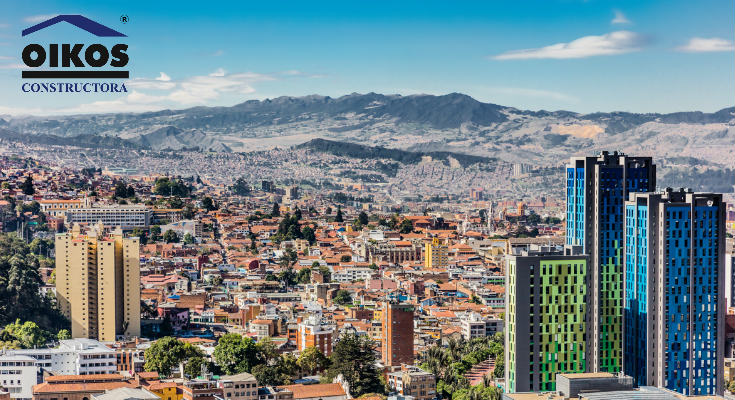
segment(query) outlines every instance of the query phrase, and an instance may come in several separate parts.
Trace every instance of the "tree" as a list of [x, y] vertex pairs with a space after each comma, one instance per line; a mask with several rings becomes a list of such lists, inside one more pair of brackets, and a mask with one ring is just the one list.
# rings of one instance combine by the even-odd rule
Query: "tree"
[[170, 376], [172, 371], [182, 362], [193, 357], [204, 357], [203, 352], [196, 347], [188, 343], [185, 343], [173, 337], [168, 336], [154, 342], [145, 352], [144, 357], [146, 361], [144, 367], [145, 371], [155, 371], [164, 376]]
[[245, 196], [249, 195], [251, 190], [250, 186], [243, 177], [239, 177], [235, 182], [231, 188], [234, 193], [241, 196]]
[[312, 245], [316, 242], [316, 238], [314, 230], [312, 227], [307, 225], [308, 226], [304, 226], [301, 233], [303, 238], [308, 241], [310, 245]]
[[190, 377], [196, 377], [200, 375], [202, 369], [202, 365], [206, 366], [207, 370], [211, 371], [213, 367], [212, 363], [208, 361], [202, 356], [195, 356], [185, 361], [184, 369], [184, 373]]
[[202, 206], [208, 211], [212, 211], [216, 209], [218, 209], [217, 208], [213, 201], [211, 197], [207, 196], [202, 201]]
[[66, 340], [71, 339], [71, 335], [68, 329], [61, 329], [57, 334], [57, 340]]
[[299, 271], [296, 278], [297, 282], [301, 284], [307, 284], [311, 282], [311, 269], [309, 268], [304, 268], [300, 270]]
[[122, 181], [118, 181], [115, 186], [114, 195], [113, 197], [120, 198], [124, 198], [128, 197], [127, 194], [127, 185]]
[[178, 234], [172, 230], [169, 229], [164, 233], [163, 238], [166, 243], [176, 243], [179, 241]]
[[335, 222], [340, 222], [338, 223], [344, 222], [343, 214], [340, 206], [338, 206], [337, 212], [335, 218]]
[[133, 186], [131, 185], [127, 186], [126, 197], [130, 198], [134, 198], [135, 196], [135, 190]]
[[151, 240], [155, 242], [161, 239], [161, 229], [159, 225], [153, 225], [150, 229], [151, 236]]
[[259, 385], [266, 386], [275, 386], [281, 383], [279, 380], [280, 376], [276, 368], [270, 367], [264, 364], [259, 364], [252, 368], [252, 374], [255, 378]]
[[280, 216], [280, 205], [276, 202], [274, 202], [271, 214], [272, 217], [276, 217]]
[[363, 211], [361, 211], [358, 216], [358, 221], [362, 226], [366, 226], [368, 224], [369, 220], [367, 213], [366, 213]]
[[317, 348], [313, 346], [310, 346], [303, 350], [297, 361], [299, 367], [311, 375], [323, 370], [329, 367], [329, 359]]
[[43, 295], [40, 289], [43, 283], [39, 271], [41, 263], [38, 255], [32, 253], [31, 247], [15, 235], [0, 234], [0, 326], [13, 323], [18, 319], [33, 321], [41, 328], [55, 333], [64, 328], [69, 328], [69, 321], [58, 311], [54, 298]]
[[351, 295], [349, 291], [343, 289], [339, 289], [335, 294], [335, 296], [333, 299], [334, 303], [341, 305], [343, 305], [352, 304], [353, 300]]
[[324, 266], [318, 265], [319, 272], [323, 277], [323, 279], [325, 283], [329, 283], [331, 280], [331, 270], [326, 266]]
[[132, 230], [131, 235], [133, 237], [138, 237], [140, 240], [140, 244], [144, 245], [147, 244], [148, 238], [148, 232], [141, 229], [141, 228], [137, 227]]
[[407, 219], [403, 219], [400, 224], [399, 227], [399, 232], [403, 234], [411, 233], [413, 230], [413, 225], [411, 221]]
[[30, 349], [42, 346], [46, 343], [46, 332], [38, 326], [35, 322], [27, 321], [21, 324], [20, 319], [16, 319], [14, 323], [6, 325], [2, 333], [2, 341], [7, 342], [12, 342], [14, 347]]
[[35, 190], [33, 180], [31, 176], [32, 175], [27, 175], [25, 180], [22, 185], [22, 189], [24, 194], [27, 195], [31, 195], [35, 194]]
[[184, 236], [183, 241], [184, 244], [192, 244], [195, 242], [194, 238], [191, 234], [187, 232]]
[[325, 210], [325, 214], [327, 215], [331, 215], [332, 211], [333, 211], [331, 207], [328, 206]]
[[229, 333], [222, 336], [214, 350], [213, 357], [216, 363], [226, 374], [230, 375], [245, 372], [251, 372], [254, 366], [262, 363], [257, 354], [257, 349], [255, 343], [251, 338], [245, 337], [235, 333]]
[[358, 336], [355, 334], [347, 334], [336, 344], [330, 358], [331, 363], [327, 371], [327, 376], [330, 380], [336, 378], [340, 373], [349, 385], [352, 396], [357, 397], [366, 393], [384, 393], [384, 386], [381, 382], [380, 373], [376, 367], [375, 344], [368, 336]]

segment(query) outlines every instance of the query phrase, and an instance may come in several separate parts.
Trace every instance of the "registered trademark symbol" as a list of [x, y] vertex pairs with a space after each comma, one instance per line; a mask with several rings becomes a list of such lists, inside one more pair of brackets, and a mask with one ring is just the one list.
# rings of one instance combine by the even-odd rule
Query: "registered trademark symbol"
[[120, 19], [121, 23], [125, 24], [129, 22], [129, 18], [128, 15], [124, 14], [120, 16]]

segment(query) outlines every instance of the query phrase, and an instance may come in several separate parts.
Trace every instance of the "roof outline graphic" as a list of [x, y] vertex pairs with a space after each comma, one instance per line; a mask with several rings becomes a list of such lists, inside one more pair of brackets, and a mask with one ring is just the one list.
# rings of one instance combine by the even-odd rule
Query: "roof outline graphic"
[[81, 15], [59, 15], [54, 17], [23, 30], [22, 32], [22, 36], [26, 36], [28, 35], [56, 24], [60, 22], [67, 22], [96, 36], [101, 37], [127, 37], [126, 35]]

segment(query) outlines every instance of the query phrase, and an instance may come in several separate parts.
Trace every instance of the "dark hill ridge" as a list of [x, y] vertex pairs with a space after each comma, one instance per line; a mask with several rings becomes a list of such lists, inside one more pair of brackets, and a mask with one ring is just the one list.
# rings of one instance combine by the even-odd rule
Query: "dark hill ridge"
[[353, 143], [335, 141], [318, 138], [294, 147], [298, 149], [309, 149], [314, 151], [328, 153], [333, 155], [361, 159], [386, 159], [399, 162], [406, 164], [414, 164], [422, 161], [422, 158], [428, 156], [435, 160], [449, 161], [450, 157], [456, 160], [464, 167], [472, 164], [485, 163], [491, 163], [497, 161], [493, 158], [477, 156], [460, 153], [439, 151], [425, 152], [419, 152], [391, 149], [379, 146], [370, 146]]

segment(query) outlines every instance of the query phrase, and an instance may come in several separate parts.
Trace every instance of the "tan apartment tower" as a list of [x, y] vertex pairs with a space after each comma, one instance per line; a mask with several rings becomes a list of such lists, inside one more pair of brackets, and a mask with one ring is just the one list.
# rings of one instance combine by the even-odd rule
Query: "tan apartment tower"
[[83, 232], [79, 225], [75, 224], [70, 232], [57, 234], [55, 239], [56, 259], [56, 292], [59, 306], [64, 315], [71, 320], [71, 333], [73, 338], [88, 338], [104, 341], [115, 341], [117, 336], [140, 336], [140, 292], [139, 237], [125, 238], [120, 229], [106, 235], [103, 225], [99, 224]]

